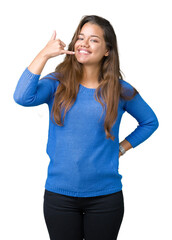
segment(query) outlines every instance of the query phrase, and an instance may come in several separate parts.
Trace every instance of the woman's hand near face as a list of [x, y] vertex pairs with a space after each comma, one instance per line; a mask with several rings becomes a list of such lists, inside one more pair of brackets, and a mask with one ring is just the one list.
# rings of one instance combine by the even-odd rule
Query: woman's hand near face
[[41, 51], [41, 53], [44, 57], [48, 59], [54, 57], [55, 57], [62, 54], [75, 54], [75, 52], [66, 50], [63, 49], [66, 47], [66, 44], [62, 41], [60, 39], [56, 39], [56, 31], [54, 31], [53, 36], [52, 34], [51, 38], [46, 45]]
[[64, 51], [64, 47], [67, 45], [59, 39], [56, 39], [56, 32], [55, 30], [51, 38], [46, 45], [38, 54], [31, 63], [28, 67], [29, 71], [35, 74], [36, 74], [40, 75], [46, 63], [50, 58], [55, 57], [62, 54], [69, 54], [73, 55], [76, 53], [71, 51], [65, 50]]

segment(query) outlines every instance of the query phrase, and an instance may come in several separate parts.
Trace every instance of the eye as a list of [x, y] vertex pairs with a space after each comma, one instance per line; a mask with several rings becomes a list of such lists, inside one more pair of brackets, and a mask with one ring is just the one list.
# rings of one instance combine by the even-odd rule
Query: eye
[[90, 40], [93, 42], [99, 42], [97, 40], [93, 39]]
[[79, 37], [78, 36], [77, 40], [83, 40], [83, 38]]

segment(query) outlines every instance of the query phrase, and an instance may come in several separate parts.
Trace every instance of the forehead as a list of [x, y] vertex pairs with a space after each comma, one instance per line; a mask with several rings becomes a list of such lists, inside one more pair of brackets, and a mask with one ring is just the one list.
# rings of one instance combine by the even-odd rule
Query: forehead
[[80, 31], [80, 33], [81, 33], [88, 36], [91, 35], [96, 35], [100, 37], [103, 37], [103, 29], [99, 26], [96, 24], [91, 23], [87, 22], [89, 23], [84, 24]]

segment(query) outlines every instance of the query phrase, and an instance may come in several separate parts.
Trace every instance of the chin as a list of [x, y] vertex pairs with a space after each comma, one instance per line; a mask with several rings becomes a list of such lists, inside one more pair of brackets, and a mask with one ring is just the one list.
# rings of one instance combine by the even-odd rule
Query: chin
[[86, 59], [78, 58], [76, 56], [76, 59], [79, 63], [84, 64], [90, 65], [95, 63], [91, 61]]
[[77, 61], [82, 64], [87, 64], [88, 63], [89, 65], [89, 61], [87, 61], [80, 59], [76, 58]]

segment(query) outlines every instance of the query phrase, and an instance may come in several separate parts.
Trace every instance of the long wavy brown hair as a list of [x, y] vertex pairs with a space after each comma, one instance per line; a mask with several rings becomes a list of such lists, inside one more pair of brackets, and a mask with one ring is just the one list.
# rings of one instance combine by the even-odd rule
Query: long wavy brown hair
[[[106, 134], [106, 138], [115, 139], [115, 137], [110, 133], [111, 129], [115, 122], [117, 117], [119, 100], [120, 97], [126, 100], [130, 100], [139, 92], [133, 87], [132, 95], [123, 93], [127, 92], [123, 88], [120, 83], [120, 79], [123, 79], [122, 74], [120, 67], [117, 40], [116, 35], [112, 26], [109, 21], [99, 16], [91, 15], [82, 17], [82, 18], [78, 26], [68, 47], [68, 51], [74, 51], [74, 46], [77, 40], [82, 27], [85, 23], [89, 22], [93, 24], [96, 24], [101, 27], [104, 33], [104, 39], [106, 44], [106, 48], [110, 51], [108, 56], [104, 56], [101, 62], [101, 66], [99, 75], [98, 79], [99, 85], [96, 89], [94, 95], [95, 100], [99, 102], [102, 106], [104, 111], [106, 111], [104, 122], [104, 129]], [[77, 94], [79, 90], [79, 84], [82, 78], [83, 74], [83, 69], [82, 64], [77, 61], [76, 57], [67, 54], [64, 59], [64, 61], [57, 66], [54, 73], [58, 80], [60, 82], [54, 95], [55, 96], [54, 101], [52, 108], [51, 115], [51, 121], [54, 114], [54, 119], [56, 124], [60, 126], [64, 126], [64, 119], [67, 112], [72, 106], [76, 100]], [[64, 109], [63, 121], [61, 121], [61, 114]], [[105, 104], [101, 101], [101, 97], [105, 103]]]

